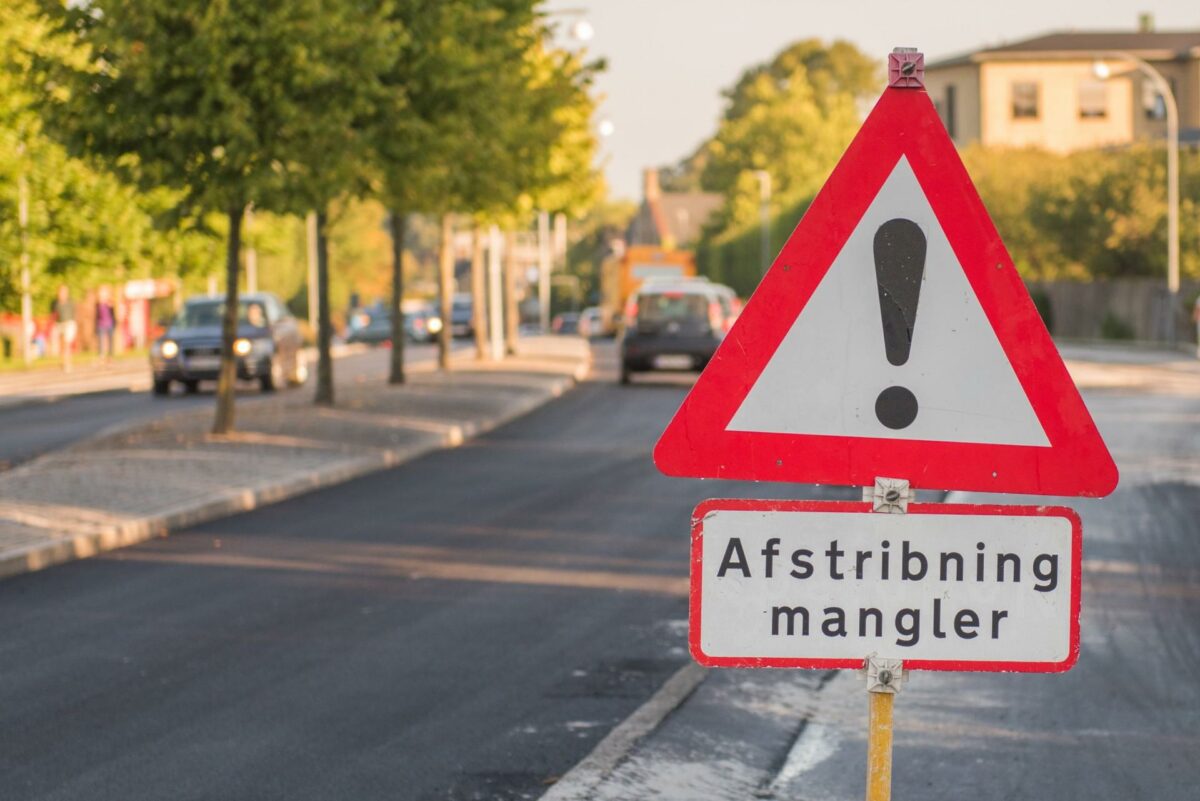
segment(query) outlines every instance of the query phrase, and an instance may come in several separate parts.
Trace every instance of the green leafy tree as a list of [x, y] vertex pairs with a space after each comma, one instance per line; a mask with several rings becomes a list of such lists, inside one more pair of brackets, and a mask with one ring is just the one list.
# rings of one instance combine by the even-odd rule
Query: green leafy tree
[[759, 170], [769, 173], [772, 190], [769, 210], [771, 240], [777, 242], [795, 223], [796, 217], [825, 180], [859, 126], [861, 103], [881, 89], [879, 66], [847, 42], [838, 41], [828, 45], [811, 38], [789, 46], [770, 61], [748, 69], [725, 94], [727, 105], [714, 137], [668, 175], [671, 186], [693, 186], [698, 173], [700, 188], [724, 194], [726, 202], [707, 227], [699, 247], [701, 268], [745, 292], [753, 288], [761, 274], [760, 247], [756, 240], [752, 251], [746, 243], [758, 236], [762, 212]]
[[240, 238], [243, 212], [249, 202], [266, 211], [291, 211], [323, 207], [350, 183], [355, 155], [356, 124], [373, 95], [381, 61], [394, 57], [390, 47], [395, 31], [381, 4], [300, 0], [283, 3], [241, 3], [226, 0], [110, 0], [101, 7], [81, 2], [66, 12], [66, 24], [80, 33], [90, 46], [90, 69], [76, 69], [73, 84], [82, 88], [58, 115], [75, 146], [118, 165], [145, 187], [171, 186], [183, 192], [183, 202], [196, 210], [219, 210], [228, 220], [226, 256], [226, 307], [222, 329], [222, 359], [214, 433], [225, 433], [233, 427]]

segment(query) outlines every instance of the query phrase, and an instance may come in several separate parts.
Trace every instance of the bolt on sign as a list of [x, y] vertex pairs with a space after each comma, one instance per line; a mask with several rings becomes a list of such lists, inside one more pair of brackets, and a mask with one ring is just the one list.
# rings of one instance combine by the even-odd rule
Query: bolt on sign
[[1102, 497], [1117, 487], [1118, 471], [923, 86], [923, 55], [900, 47], [889, 56], [889, 85], [662, 435], [654, 450], [655, 464], [670, 476], [864, 486], [863, 502], [709, 500], [693, 515], [689, 639], [694, 659], [712, 667], [863, 668], [871, 698], [868, 746], [868, 800], [890, 797], [891, 699], [909, 670], [1063, 672], [1075, 665], [1079, 651], [1081, 527], [1077, 514], [1063, 507], [914, 503], [914, 489]]

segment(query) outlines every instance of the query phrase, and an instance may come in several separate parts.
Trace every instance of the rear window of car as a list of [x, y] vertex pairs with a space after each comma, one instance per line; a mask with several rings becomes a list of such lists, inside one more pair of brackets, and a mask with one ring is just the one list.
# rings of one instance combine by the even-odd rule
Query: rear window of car
[[708, 302], [705, 296], [697, 293], [672, 292], [642, 294], [638, 300], [637, 314], [639, 322], [652, 323], [678, 322], [698, 319], [707, 320]]

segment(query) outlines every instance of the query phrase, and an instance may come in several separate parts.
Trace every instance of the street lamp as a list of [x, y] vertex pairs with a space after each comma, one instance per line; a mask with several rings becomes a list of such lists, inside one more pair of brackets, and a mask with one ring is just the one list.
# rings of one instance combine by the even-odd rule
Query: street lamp
[[770, 173], [766, 170], [760, 169], [753, 172], [759, 182], [760, 194], [761, 256], [763, 274], [765, 274], [770, 266], [771, 253], [770, 240], [770, 206], [772, 187]]
[[1098, 80], [1105, 80], [1111, 76], [1111, 67], [1101, 59], [1105, 58], [1131, 62], [1149, 79], [1164, 102], [1167, 125], [1167, 145], [1168, 167], [1167, 172], [1168, 214], [1168, 342], [1174, 347], [1178, 336], [1176, 319], [1180, 284], [1179, 249], [1179, 123], [1177, 103], [1170, 85], [1160, 72], [1144, 60], [1129, 53], [1118, 51], [1107, 51], [1095, 54], [1092, 71]]

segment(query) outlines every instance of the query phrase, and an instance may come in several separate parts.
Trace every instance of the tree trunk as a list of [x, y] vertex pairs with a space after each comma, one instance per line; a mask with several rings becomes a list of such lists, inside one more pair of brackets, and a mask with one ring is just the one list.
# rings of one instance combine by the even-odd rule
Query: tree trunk
[[438, 362], [440, 370], [450, 369], [450, 354], [452, 338], [452, 307], [454, 286], [453, 215], [447, 214], [442, 216], [439, 261], [439, 284], [440, 314], [442, 325], [438, 340]]
[[329, 294], [327, 222], [326, 211], [323, 209], [317, 212], [317, 262], [318, 328], [317, 337], [318, 357], [316, 391], [314, 402], [319, 405], [333, 406], [334, 402], [333, 368], [331, 355], [332, 327]]
[[235, 398], [237, 361], [234, 352], [234, 343], [237, 337], [239, 310], [239, 262], [243, 208], [237, 205], [228, 209], [229, 230], [227, 242], [225, 306], [222, 321], [221, 358], [216, 403], [216, 410], [212, 433], [220, 436], [233, 430], [235, 419]]
[[517, 277], [518, 266], [516, 256], [517, 235], [515, 231], [507, 231], [504, 256], [505, 261], [504, 268], [505, 296], [505, 350], [508, 355], [516, 355], [519, 327], [519, 307], [516, 295]]
[[391, 347], [389, 384], [403, 384], [405, 380], [404, 363], [405, 329], [402, 307], [404, 285], [403, 280], [403, 255], [406, 230], [406, 216], [394, 209], [390, 211], [392, 242], [391, 332]]
[[487, 327], [484, 250], [485, 233], [481, 226], [476, 225], [473, 230], [473, 245], [471, 266], [472, 322], [477, 359], [482, 361], [488, 359], [488, 331]]

